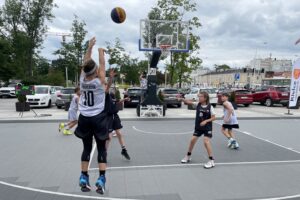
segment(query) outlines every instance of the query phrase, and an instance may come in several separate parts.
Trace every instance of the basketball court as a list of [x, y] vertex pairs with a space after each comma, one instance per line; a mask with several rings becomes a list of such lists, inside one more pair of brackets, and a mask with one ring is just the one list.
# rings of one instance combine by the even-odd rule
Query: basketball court
[[[192, 132], [194, 123], [194, 119], [154, 120], [132, 120], [123, 122], [125, 139], [132, 161], [127, 161], [121, 157], [121, 150], [116, 138], [113, 139], [108, 151], [108, 159], [107, 186], [105, 196], [100, 196], [94, 191], [87, 193], [81, 193], [78, 184], [78, 180], [80, 173], [80, 157], [82, 149], [81, 141], [74, 136], [65, 136], [58, 134], [57, 123], [4, 123], [0, 124], [2, 138], [0, 142], [1, 148], [0, 156], [2, 159], [0, 167], [0, 199], [113, 199], [166, 199], [170, 200], [199, 199], [295, 199], [299, 198], [300, 164], [300, 146], [298, 142], [300, 137], [296, 128], [293, 124], [300, 123], [300, 119], [290, 120], [275, 119], [261, 120], [240, 120], [241, 130], [235, 131], [241, 147], [238, 151], [226, 148], [227, 141], [220, 132], [221, 127], [218, 121], [214, 125], [214, 136], [212, 142], [216, 164], [215, 168], [209, 170], [203, 169], [203, 163], [207, 161], [206, 153], [200, 139], [196, 146], [190, 164], [181, 164], [180, 161], [186, 153], [187, 146]], [[92, 186], [98, 177], [97, 160], [97, 151], [93, 151], [93, 155], [90, 165], [90, 181]]]

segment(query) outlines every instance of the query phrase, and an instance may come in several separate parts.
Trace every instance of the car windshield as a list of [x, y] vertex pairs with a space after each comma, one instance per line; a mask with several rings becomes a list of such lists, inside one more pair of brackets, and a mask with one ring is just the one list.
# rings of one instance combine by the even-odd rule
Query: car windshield
[[289, 92], [289, 89], [286, 87], [276, 87], [276, 89], [275, 87], [276, 91], [285, 92]]
[[178, 94], [178, 90], [172, 89], [165, 89], [163, 92], [166, 94]]
[[128, 93], [133, 94], [137, 94], [141, 93], [141, 90], [139, 89], [130, 89], [129, 88]]
[[73, 94], [76, 92], [74, 90], [76, 89], [64, 89], [60, 91], [62, 92], [60, 93], [65, 94]]
[[47, 87], [35, 87], [35, 93], [38, 94], [48, 94], [49, 88]]
[[209, 94], [213, 94], [217, 93], [216, 90], [217, 89], [202, 89], [199, 91], [203, 92], [201, 91], [206, 92]]

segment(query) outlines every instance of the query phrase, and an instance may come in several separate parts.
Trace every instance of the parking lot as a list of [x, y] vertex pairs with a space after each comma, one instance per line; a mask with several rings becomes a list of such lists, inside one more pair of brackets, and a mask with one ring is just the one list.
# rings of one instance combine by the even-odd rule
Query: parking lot
[[[0, 120], [32, 120], [67, 120], [67, 112], [62, 109], [58, 109], [53, 104], [52, 108], [38, 108], [33, 110], [40, 116], [36, 118], [34, 112], [25, 112], [22, 118], [20, 117], [18, 112], [15, 111], [15, 105], [16, 99], [0, 99]], [[236, 112], [240, 118], [270, 118], [277, 117], [275, 118], [290, 117], [300, 117], [300, 110], [291, 110], [292, 115], [285, 115], [288, 111], [287, 108], [280, 105], [274, 105], [273, 107], [269, 107], [263, 106], [259, 104], [253, 104], [249, 107], [240, 106]], [[196, 115], [194, 110], [188, 110], [184, 104], [181, 108], [171, 107], [167, 108], [166, 118], [192, 118]], [[124, 110], [120, 111], [119, 114], [123, 119], [128, 119], [137, 118], [136, 112], [136, 108], [124, 108]], [[223, 117], [223, 109], [221, 105], [217, 105], [216, 109], [217, 117]]]

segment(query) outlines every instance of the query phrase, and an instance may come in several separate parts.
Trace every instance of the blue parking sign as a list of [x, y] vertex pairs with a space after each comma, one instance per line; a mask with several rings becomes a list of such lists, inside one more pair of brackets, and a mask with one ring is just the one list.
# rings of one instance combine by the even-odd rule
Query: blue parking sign
[[234, 77], [236, 81], [240, 80], [240, 74], [238, 73], [236, 73]]

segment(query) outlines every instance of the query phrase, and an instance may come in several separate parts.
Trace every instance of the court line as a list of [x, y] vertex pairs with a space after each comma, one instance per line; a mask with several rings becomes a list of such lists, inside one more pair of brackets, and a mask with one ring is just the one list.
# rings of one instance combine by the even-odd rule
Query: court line
[[135, 131], [147, 134], [151, 134], [162, 135], [182, 135], [191, 134], [194, 132], [192, 131], [177, 133], [167, 133], [155, 132], [145, 131], [138, 129], [134, 126], [132, 126], [132, 129], [136, 130]]
[[285, 196], [279, 197], [268, 198], [254, 199], [255, 200], [284, 200], [289, 199], [300, 198], [300, 194], [296, 194], [298, 195]]
[[95, 151], [97, 146], [95, 142], [94, 141], [92, 151], [90, 155], [90, 159], [88, 167], [89, 170], [90, 168], [91, 162], [92, 162]]
[[80, 195], [65, 193], [61, 192], [57, 192], [45, 190], [32, 188], [28, 187], [21, 186], [14, 184], [8, 183], [1, 181], [0, 180], [0, 184], [3, 185], [11, 187], [28, 191], [40, 193], [61, 196], [76, 198], [90, 199], [107, 200], [137, 200], [135, 199], [130, 199], [118, 198], [102, 197], [92, 196]]
[[[149, 165], [131, 166], [113, 167], [108, 167], [107, 170], [130, 169], [142, 169], [159, 168], [178, 167], [198, 166], [202, 166], [206, 163], [193, 163], [195, 164], [189, 163], [191, 164], [175, 164], [157, 165]], [[285, 164], [294, 163], [300, 163], [300, 160], [287, 160], [285, 161], [263, 161], [245, 162], [229, 162], [219, 163], [215, 163], [217, 167], [218, 166], [235, 165], [248, 165], [267, 164], [282, 164], [287, 163]], [[94, 171], [99, 170], [98, 168], [90, 168], [89, 171]]]
[[[271, 141], [260, 137], [254, 135], [254, 134], [244, 131], [239, 130], [237, 129], [233, 129], [237, 132], [239, 132], [252, 137], [260, 140], [274, 145], [285, 149], [293, 152], [296, 153], [300, 154], [300, 152], [296, 150], [295, 150], [292, 148], [287, 147], [277, 143]], [[222, 124], [218, 122], [214, 122], [214, 123], [219, 125], [222, 126]]]

